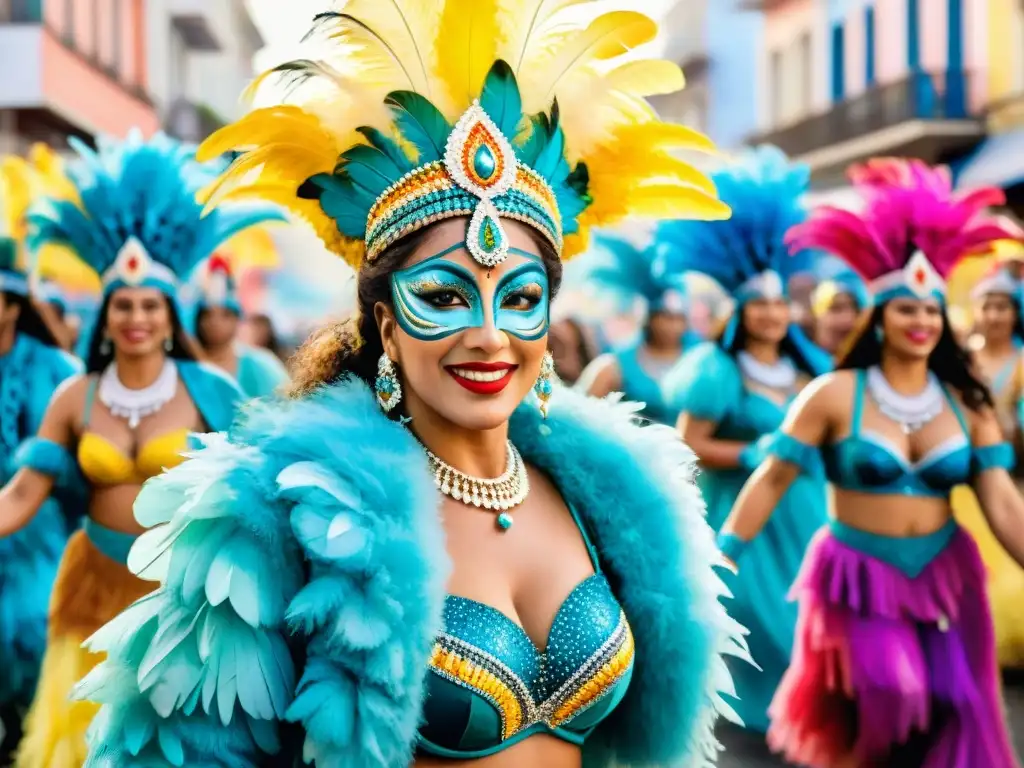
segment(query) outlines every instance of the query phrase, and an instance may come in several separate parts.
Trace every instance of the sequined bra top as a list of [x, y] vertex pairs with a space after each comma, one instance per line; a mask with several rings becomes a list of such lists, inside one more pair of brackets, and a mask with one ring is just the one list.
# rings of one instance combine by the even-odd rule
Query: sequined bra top
[[946, 390], [948, 404], [956, 416], [963, 432], [938, 445], [916, 462], [911, 462], [885, 438], [861, 428], [866, 372], [858, 370], [851, 422], [851, 434], [838, 442], [822, 446], [821, 455], [829, 481], [839, 488], [875, 494], [938, 497], [947, 497], [953, 487], [970, 481], [975, 456], [968, 438], [969, 429], [961, 409]]
[[595, 573], [575, 587], [557, 612], [544, 651], [537, 648], [520, 625], [495, 608], [467, 598], [449, 594], [444, 601], [443, 630], [433, 647], [417, 747], [425, 754], [454, 759], [475, 759], [496, 753], [536, 733], [545, 733], [579, 745], [622, 699], [631, 679], [634, 653], [633, 637], [624, 613], [599, 566], [595, 550], [576, 512], [572, 511], [594, 561]]

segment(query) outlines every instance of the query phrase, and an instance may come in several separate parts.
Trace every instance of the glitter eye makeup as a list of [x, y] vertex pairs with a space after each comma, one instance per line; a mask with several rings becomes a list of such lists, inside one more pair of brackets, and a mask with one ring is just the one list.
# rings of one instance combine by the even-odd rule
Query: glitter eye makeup
[[[454, 251], [464, 249], [464, 245], [459, 244], [407, 269], [395, 271], [390, 277], [392, 298], [400, 327], [409, 335], [420, 340], [439, 340], [467, 329], [483, 326], [486, 310], [481, 290], [472, 271], [443, 258]], [[526, 340], [534, 340], [546, 334], [549, 322], [549, 294], [546, 270], [537, 256], [518, 249], [510, 249], [510, 253], [526, 256], [531, 260], [503, 275], [495, 290], [492, 312], [497, 329]]]

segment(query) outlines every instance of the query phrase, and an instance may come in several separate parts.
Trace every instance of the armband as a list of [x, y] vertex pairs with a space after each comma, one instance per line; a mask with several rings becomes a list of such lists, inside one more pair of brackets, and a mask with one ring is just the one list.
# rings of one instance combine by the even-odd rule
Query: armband
[[1012, 446], [1006, 442], [973, 448], [972, 456], [971, 476], [976, 476], [988, 470], [995, 469], [1002, 469], [1010, 471], [1016, 466], [1016, 458]]
[[782, 432], [776, 432], [770, 435], [763, 449], [766, 455], [775, 457], [781, 461], [794, 465], [802, 472], [806, 474], [814, 474], [815, 470], [818, 465], [818, 449]]
[[730, 532], [723, 532], [718, 534], [717, 539], [717, 544], [721, 552], [734, 563], [737, 563], [750, 542], [742, 539], [734, 533]]
[[33, 437], [26, 440], [18, 447], [13, 458], [13, 470], [27, 468], [50, 477], [60, 486], [70, 486], [77, 478], [77, 466], [74, 458], [66, 448], [56, 442], [43, 438]]

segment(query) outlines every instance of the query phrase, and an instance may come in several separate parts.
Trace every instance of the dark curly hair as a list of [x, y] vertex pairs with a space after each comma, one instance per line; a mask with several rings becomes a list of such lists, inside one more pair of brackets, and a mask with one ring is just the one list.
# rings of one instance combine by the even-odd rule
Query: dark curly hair
[[[291, 361], [292, 374], [291, 385], [285, 392], [292, 398], [305, 396], [320, 387], [348, 378], [357, 378], [372, 387], [376, 378], [378, 361], [384, 350], [373, 309], [378, 302], [391, 306], [390, 275], [404, 264], [432, 230], [427, 227], [405, 237], [389, 247], [374, 262], [362, 265], [357, 278], [357, 305], [355, 313], [348, 319], [327, 325], [315, 331], [297, 351]], [[562, 279], [562, 263], [548, 242], [538, 235], [534, 239], [547, 270], [552, 300], [557, 293]]]

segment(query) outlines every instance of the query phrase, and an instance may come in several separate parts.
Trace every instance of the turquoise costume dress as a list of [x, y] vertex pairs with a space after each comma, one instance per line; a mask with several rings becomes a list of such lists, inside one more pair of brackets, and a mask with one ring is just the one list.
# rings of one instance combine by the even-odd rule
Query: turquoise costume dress
[[[735, 308], [718, 342], [703, 344], [686, 353], [664, 382], [665, 397], [675, 413], [716, 423], [714, 438], [749, 443], [736, 469], [704, 468], [698, 479], [708, 505], [708, 519], [716, 532], [725, 521], [744, 483], [763, 458], [760, 448], [783, 421], [788, 405], [776, 403], [748, 387], [735, 357], [741, 352], [741, 321], [745, 302], [758, 299], [773, 301], [787, 300], [789, 280], [796, 274], [811, 271], [814, 255], [804, 251], [791, 256], [783, 242], [786, 229], [807, 217], [802, 201], [809, 184], [809, 168], [791, 163], [774, 147], [759, 147], [738, 162], [711, 174], [723, 200], [732, 207], [733, 217], [723, 222], [664, 222], [656, 236], [673, 271], [695, 270], [712, 278], [735, 300]], [[731, 616], [749, 629], [751, 652], [761, 672], [739, 665], [732, 666], [739, 702], [736, 708], [747, 727], [764, 733], [768, 724], [767, 708], [790, 659], [798, 613], [786, 598], [810, 540], [826, 519], [825, 477], [819, 472], [796, 482], [775, 512], [738, 577], [726, 576], [734, 596], [726, 604]], [[811, 379], [832, 367], [830, 357], [816, 346], [793, 324], [780, 344], [780, 352], [799, 373]]]
[[[746, 727], [763, 732], [768, 728], [768, 708], [781, 677], [789, 665], [797, 618], [797, 606], [787, 598], [807, 545], [826, 521], [827, 500], [825, 480], [820, 470], [800, 477], [784, 496], [761, 535], [752, 542], [744, 557], [744, 568], [726, 580], [735, 597], [726, 603], [731, 616], [748, 629], [751, 654], [761, 671], [745, 664], [730, 665], [739, 699], [735, 706]], [[748, 442], [753, 446], [744, 456], [744, 466], [733, 469], [704, 468], [697, 478], [708, 509], [708, 521], [716, 533], [725, 521], [743, 486], [764, 455], [757, 445], [781, 426], [789, 404], [782, 405], [747, 387], [733, 357], [710, 341], [686, 353], [666, 383], [666, 394], [676, 412], [686, 412], [694, 418], [716, 422], [715, 439]]]
[[[612, 353], [619, 367], [622, 384], [621, 389], [626, 400], [644, 404], [642, 415], [657, 423], [673, 425], [678, 414], [666, 401], [663, 392], [662, 379], [651, 375], [643, 366], [640, 358], [643, 341], [631, 344]], [[694, 343], [692, 336], [687, 335], [686, 342]], [[684, 353], [688, 346], [684, 343]]]
[[269, 351], [238, 343], [236, 349], [238, 364], [236, 378], [239, 386], [247, 398], [260, 397], [271, 394], [289, 379], [287, 371], [279, 359]]

